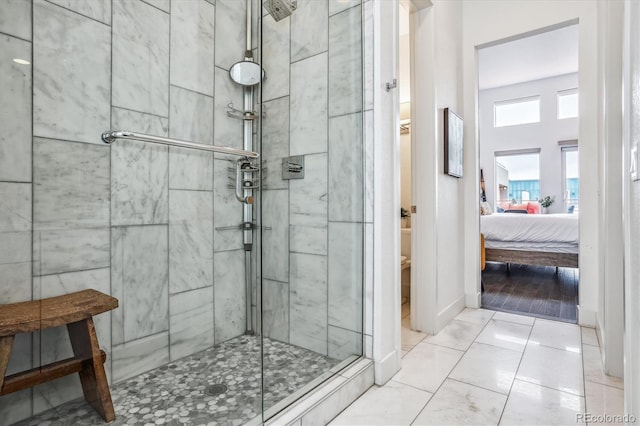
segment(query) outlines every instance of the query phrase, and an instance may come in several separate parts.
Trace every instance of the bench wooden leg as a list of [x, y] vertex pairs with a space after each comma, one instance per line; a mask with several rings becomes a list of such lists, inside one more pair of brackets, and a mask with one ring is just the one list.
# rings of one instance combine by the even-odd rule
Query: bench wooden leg
[[7, 370], [13, 344], [14, 338], [13, 334], [10, 336], [6, 336], [0, 337], [0, 390], [2, 389], [4, 382]]
[[110, 422], [115, 419], [115, 414], [98, 342], [93, 319], [89, 319], [69, 324], [67, 326], [73, 350], [75, 356], [82, 357], [92, 361], [86, 363], [86, 367], [79, 373], [85, 399], [101, 414], [105, 421]]

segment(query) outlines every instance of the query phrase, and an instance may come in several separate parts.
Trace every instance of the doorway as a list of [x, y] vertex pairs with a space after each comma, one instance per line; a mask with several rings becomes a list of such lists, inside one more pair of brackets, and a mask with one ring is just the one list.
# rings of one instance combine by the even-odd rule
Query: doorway
[[485, 254], [487, 262], [482, 274], [484, 289], [481, 298], [481, 306], [490, 309], [561, 321], [576, 323], [578, 318], [579, 187], [578, 166], [578, 24], [574, 24], [478, 49], [478, 105], [480, 165], [484, 179], [487, 199], [482, 211], [480, 229], [485, 237]]

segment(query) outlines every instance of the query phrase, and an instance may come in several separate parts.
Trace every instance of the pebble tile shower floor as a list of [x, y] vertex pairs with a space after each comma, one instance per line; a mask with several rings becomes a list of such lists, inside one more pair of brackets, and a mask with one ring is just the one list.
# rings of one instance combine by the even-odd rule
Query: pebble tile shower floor
[[[259, 336], [241, 336], [194, 355], [171, 363], [112, 386], [111, 391], [116, 414], [115, 425], [241, 425], [259, 415], [261, 411], [260, 348]], [[308, 350], [264, 338], [264, 362], [265, 408], [271, 407], [340, 362]], [[19, 423], [22, 426], [103, 425], [105, 421], [81, 398], [50, 410]], [[224, 384], [228, 388], [224, 393], [212, 397], [207, 391], [210, 386]]]

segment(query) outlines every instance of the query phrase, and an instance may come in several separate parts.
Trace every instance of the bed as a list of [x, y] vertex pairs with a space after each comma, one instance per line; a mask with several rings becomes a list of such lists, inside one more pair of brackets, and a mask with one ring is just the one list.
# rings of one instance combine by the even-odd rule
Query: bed
[[485, 237], [485, 251], [486, 261], [532, 265], [536, 265], [577, 268], [579, 244], [578, 231], [578, 214], [531, 214], [497, 213], [489, 215], [481, 216], [481, 231]]

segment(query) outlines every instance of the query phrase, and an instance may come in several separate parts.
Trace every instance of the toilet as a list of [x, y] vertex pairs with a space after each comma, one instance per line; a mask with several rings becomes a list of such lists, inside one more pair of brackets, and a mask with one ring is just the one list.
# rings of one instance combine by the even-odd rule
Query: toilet
[[405, 300], [409, 300], [410, 296], [411, 278], [411, 228], [401, 228], [401, 297], [404, 303]]

